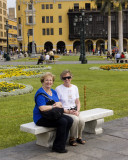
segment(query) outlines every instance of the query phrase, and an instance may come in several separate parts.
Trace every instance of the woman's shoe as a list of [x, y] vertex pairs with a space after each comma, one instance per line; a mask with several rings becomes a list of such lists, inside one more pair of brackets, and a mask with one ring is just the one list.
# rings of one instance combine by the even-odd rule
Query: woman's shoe
[[87, 142], [81, 139], [82, 138], [78, 138], [76, 139], [77, 143], [81, 144], [85, 144]]
[[73, 146], [77, 146], [77, 143], [75, 138], [70, 138], [69, 141], [69, 145]]
[[52, 148], [52, 152], [63, 153], [67, 153], [69, 151], [65, 149], [61, 150]]

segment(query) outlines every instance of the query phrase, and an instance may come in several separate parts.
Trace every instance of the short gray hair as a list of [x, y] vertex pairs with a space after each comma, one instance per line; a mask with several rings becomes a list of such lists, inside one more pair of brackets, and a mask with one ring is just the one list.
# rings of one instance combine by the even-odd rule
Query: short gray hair
[[60, 75], [60, 79], [62, 80], [64, 79], [62, 79], [64, 75], [69, 74], [70, 74], [71, 78], [72, 76], [72, 72], [71, 74], [70, 70], [64, 70]]

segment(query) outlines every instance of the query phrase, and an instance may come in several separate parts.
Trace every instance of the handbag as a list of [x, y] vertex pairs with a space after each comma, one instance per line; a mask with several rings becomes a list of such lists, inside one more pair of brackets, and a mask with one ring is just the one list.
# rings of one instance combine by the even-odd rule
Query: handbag
[[[43, 117], [48, 120], [57, 120], [61, 118], [64, 112], [64, 109], [62, 108], [55, 107], [50, 110], [46, 111], [40, 111]], [[36, 99], [38, 95], [42, 95], [48, 99], [48, 103], [47, 101], [46, 105], [52, 105], [56, 102], [54, 100], [50, 99], [47, 95], [43, 93], [40, 93], [36, 95], [35, 99], [35, 103], [36, 103]]]
[[77, 106], [73, 107], [68, 110], [76, 110], [77, 112]]

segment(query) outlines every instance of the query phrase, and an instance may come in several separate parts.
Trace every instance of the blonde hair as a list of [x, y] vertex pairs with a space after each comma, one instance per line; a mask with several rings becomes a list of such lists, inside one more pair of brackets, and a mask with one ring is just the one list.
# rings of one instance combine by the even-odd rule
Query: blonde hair
[[51, 72], [47, 72], [43, 74], [40, 79], [41, 83], [43, 83], [45, 78], [49, 76], [51, 76], [53, 80], [54, 83], [55, 79], [55, 74], [54, 76]]
[[62, 79], [64, 75], [69, 74], [70, 74], [71, 78], [72, 76], [72, 72], [71, 74], [70, 70], [64, 70], [60, 75], [60, 79], [62, 80], [64, 79]]

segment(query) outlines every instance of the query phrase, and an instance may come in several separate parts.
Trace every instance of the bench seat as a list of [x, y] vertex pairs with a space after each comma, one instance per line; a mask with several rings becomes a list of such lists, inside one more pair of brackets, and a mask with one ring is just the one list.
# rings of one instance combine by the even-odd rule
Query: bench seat
[[123, 62], [128, 63], [128, 58], [122, 58], [118, 59], [118, 60], [120, 64], [122, 60], [122, 63], [125, 63]]
[[[103, 132], [102, 125], [103, 127], [104, 121], [104, 117], [112, 116], [113, 114], [113, 110], [98, 108], [96, 108], [94, 109], [82, 111], [80, 113], [82, 116], [85, 122], [85, 127], [84, 131], [89, 133], [100, 134]], [[52, 146], [55, 137], [56, 131], [56, 129], [54, 128], [41, 127], [34, 124], [36, 123], [33, 122], [29, 122], [31, 123], [23, 124], [20, 126], [20, 130], [26, 132], [36, 135], [37, 139], [36, 144], [43, 146], [49, 147]]]

